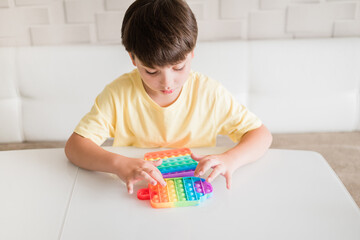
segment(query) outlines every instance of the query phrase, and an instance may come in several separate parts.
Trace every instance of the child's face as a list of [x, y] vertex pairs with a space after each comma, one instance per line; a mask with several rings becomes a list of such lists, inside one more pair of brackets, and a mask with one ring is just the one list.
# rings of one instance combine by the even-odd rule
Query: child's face
[[151, 68], [144, 66], [140, 60], [135, 57], [135, 59], [130, 55], [133, 63], [138, 69], [141, 77], [144, 84], [144, 87], [149, 96], [154, 98], [170, 98], [168, 99], [176, 98], [180, 94], [182, 87], [188, 78], [191, 68], [191, 62], [194, 56], [194, 52], [193, 51], [186, 56], [185, 60], [176, 64], [163, 67], [159, 67]]

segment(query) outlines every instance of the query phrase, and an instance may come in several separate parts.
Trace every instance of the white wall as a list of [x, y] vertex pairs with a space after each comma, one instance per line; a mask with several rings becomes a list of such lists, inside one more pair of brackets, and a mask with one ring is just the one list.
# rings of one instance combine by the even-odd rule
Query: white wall
[[[241, 39], [245, 40], [264, 39], [286, 39], [305, 38], [360, 37], [360, 0], [187, 0], [198, 19], [200, 41], [224, 39]], [[124, 13], [133, 0], [0, 0], [0, 46], [58, 45], [69, 44], [120, 44], [120, 32], [122, 20]]]

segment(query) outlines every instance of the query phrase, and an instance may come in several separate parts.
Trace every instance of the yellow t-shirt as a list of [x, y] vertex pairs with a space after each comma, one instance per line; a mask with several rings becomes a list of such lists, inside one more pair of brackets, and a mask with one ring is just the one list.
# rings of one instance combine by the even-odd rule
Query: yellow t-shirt
[[245, 133], [261, 126], [261, 121], [243, 105], [238, 104], [227, 90], [219, 83], [199, 73], [191, 72], [177, 100], [169, 106], [161, 107], [150, 98], [144, 88], [137, 68], [131, 72], [121, 76], [109, 84], [105, 88], [97, 97], [91, 111], [84, 116], [74, 131], [78, 134], [100, 145], [109, 137], [114, 138], [113, 146], [160, 147], [194, 147], [215, 146], [217, 134], [228, 135], [234, 142], [238, 142]]

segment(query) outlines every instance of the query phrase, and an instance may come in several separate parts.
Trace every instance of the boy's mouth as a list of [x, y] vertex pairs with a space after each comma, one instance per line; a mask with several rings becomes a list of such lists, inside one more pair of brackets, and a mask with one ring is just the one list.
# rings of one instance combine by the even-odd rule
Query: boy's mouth
[[175, 91], [172, 89], [170, 90], [161, 90], [161, 92], [163, 92], [165, 94], [171, 94]]

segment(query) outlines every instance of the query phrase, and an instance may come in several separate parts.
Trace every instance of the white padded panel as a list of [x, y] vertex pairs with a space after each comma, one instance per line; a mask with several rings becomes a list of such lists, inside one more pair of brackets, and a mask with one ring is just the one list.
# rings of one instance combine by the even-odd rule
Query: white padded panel
[[220, 41], [218, 42], [199, 42], [195, 49], [195, 56], [192, 65], [192, 70], [200, 72], [220, 82], [230, 91], [239, 102], [246, 105], [248, 85], [248, 42], [244, 41]]
[[16, 48], [0, 48], [0, 143], [13, 142], [21, 142], [23, 139], [22, 134], [21, 119], [20, 112], [21, 114], [20, 101], [17, 96], [16, 75], [15, 59], [16, 53]]
[[16, 83], [16, 77], [15, 61], [16, 49], [14, 48], [0, 48], [0, 99], [8, 98], [12, 98], [17, 96]]
[[19, 99], [15, 97], [15, 98], [0, 99], [0, 143], [13, 142], [19, 142], [23, 141], [22, 127], [21, 125], [20, 104], [21, 104]]
[[18, 55], [20, 92], [24, 97], [37, 99], [45, 101], [52, 99], [56, 100], [67, 99], [73, 99], [77, 101], [93, 101], [96, 96], [104, 87], [108, 83], [109, 83], [122, 74], [130, 71], [134, 68], [131, 63], [129, 56], [125, 51], [122, 46], [115, 45], [109, 46], [77, 46], [35, 47], [19, 48]]
[[121, 46], [75, 46], [53, 47], [42, 47], [20, 48], [18, 61], [20, 66], [19, 73], [20, 91], [24, 102], [23, 106], [24, 132], [25, 139], [29, 141], [56, 140], [66, 140], [82, 117], [89, 111], [96, 97], [103, 89], [106, 85], [122, 74], [130, 71], [134, 68], [131, 63], [130, 58]]
[[315, 93], [321, 95], [328, 92], [344, 92], [359, 88], [360, 72], [360, 38], [348, 39], [313, 39], [285, 41], [255, 41], [251, 42], [249, 70], [251, 79], [250, 87], [250, 91], [257, 94], [278, 93], [301, 92], [305, 95], [311, 93]]
[[[357, 117], [358, 121], [357, 119], [358, 124], [356, 130], [360, 131], [360, 88], [359, 86], [358, 92], [358, 102], [357, 115], [356, 113]], [[359, 84], [360, 86], [360, 78], [359, 80]]]
[[250, 100], [250, 109], [261, 118], [265, 125], [267, 125], [272, 132], [276, 133], [299, 132], [343, 131], [351, 131], [356, 129], [358, 118], [358, 101], [359, 95], [357, 90], [333, 94], [307, 94], [306, 96], [299, 94], [295, 95], [285, 94], [251, 95]]
[[87, 104], [77, 101], [73, 102], [69, 101], [42, 101], [38, 100], [24, 99], [23, 101], [24, 137], [26, 141], [62, 141], [67, 140], [80, 120], [90, 109], [92, 104]]

